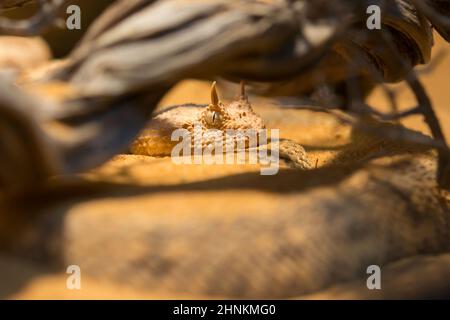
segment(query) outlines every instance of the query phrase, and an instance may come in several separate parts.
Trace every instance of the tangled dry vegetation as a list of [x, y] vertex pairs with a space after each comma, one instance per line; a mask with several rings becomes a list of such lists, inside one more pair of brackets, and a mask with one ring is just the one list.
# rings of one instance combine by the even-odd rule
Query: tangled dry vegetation
[[[444, 14], [449, 10], [447, 1], [410, 2], [401, 0], [380, 2], [384, 15], [384, 30], [371, 32], [365, 28], [366, 1], [344, 1], [331, 5], [326, 1], [215, 1], [119, 1], [98, 18], [76, 49], [61, 63], [23, 81], [48, 93], [51, 86], [60, 86], [57, 94], [49, 97], [53, 104], [33, 100], [32, 107], [24, 105], [25, 93], [17, 94], [6, 79], [2, 79], [2, 112], [10, 118], [11, 136], [25, 135], [32, 145], [19, 145], [3, 151], [25, 167], [32, 166], [21, 175], [8, 178], [9, 167], [7, 162], [2, 167], [1, 181], [2, 189], [19, 190], [41, 183], [47, 176], [78, 172], [95, 167], [126, 148], [145, 123], [151, 109], [174, 84], [187, 77], [207, 79], [221, 77], [235, 81], [243, 79], [258, 88], [258, 94], [316, 97], [311, 103], [322, 109], [338, 109], [347, 111], [346, 120], [367, 131], [387, 138], [437, 149], [439, 153], [439, 182], [443, 187], [449, 184], [449, 154], [445, 139], [429, 98], [413, 69], [415, 65], [429, 62], [433, 38], [429, 21], [439, 30], [444, 37], [448, 37], [448, 21]], [[382, 115], [365, 103], [365, 97], [375, 85], [404, 79], [416, 96], [417, 105], [401, 113], [396, 113], [394, 100], [392, 113]], [[0, 29], [3, 34], [37, 35], [56, 20], [66, 1], [47, 1], [41, 0], [35, 16], [23, 21], [0, 20]], [[393, 120], [421, 113], [432, 131], [433, 139], [406, 132], [400, 127], [378, 130], [375, 122], [368, 123], [367, 119]], [[49, 123], [62, 125], [70, 131], [70, 139], [48, 131]], [[14, 8], [29, 1], [1, 1], [1, 8]], [[89, 123], [99, 128], [88, 133], [84, 129]], [[35, 154], [31, 162], [24, 154]]]
[[[266, 111], [267, 117], [291, 127], [293, 136], [299, 135], [298, 126], [286, 120], [291, 109], [306, 109], [325, 114], [311, 120], [317, 126], [302, 135], [311, 144], [329, 132], [326, 122], [331, 119], [361, 135], [348, 147], [351, 152], [328, 163], [353, 163], [350, 171], [325, 166], [316, 173], [285, 172], [271, 184], [250, 176], [203, 185], [199, 180], [216, 172], [191, 169], [192, 177], [165, 178], [166, 185], [151, 184], [146, 191], [134, 189], [175, 169], [169, 165], [151, 161], [154, 172], [141, 173], [123, 193], [136, 195], [140, 192], [177, 192], [220, 190], [255, 183], [266, 193], [276, 185], [286, 198], [295, 193], [310, 192], [303, 196], [287, 198], [287, 219], [298, 222], [294, 213], [301, 205], [326, 218], [331, 210], [356, 213], [349, 218], [362, 222], [356, 212], [368, 212], [371, 222], [380, 227], [357, 249], [338, 230], [337, 249], [354, 256], [343, 264], [348, 268], [334, 280], [349, 281], [358, 273], [357, 268], [371, 251], [380, 262], [387, 263], [419, 253], [448, 252], [450, 230], [444, 226], [448, 218], [448, 196], [441, 194], [450, 187], [450, 151], [435, 109], [415, 67], [424, 64], [436, 69], [431, 58], [434, 28], [446, 41], [450, 40], [450, 0], [371, 0], [382, 8], [382, 30], [367, 30], [367, 1], [291, 0], [254, 1], [250, 0], [116, 0], [98, 17], [68, 56], [53, 61], [41, 36], [65, 14], [66, 0], [0, 0], [0, 46], [8, 47], [16, 58], [0, 47], [0, 195], [10, 212], [3, 214], [0, 225], [2, 247], [34, 256], [40, 254], [55, 261], [77, 256], [95, 278], [98, 266], [104, 267], [106, 279], [123, 282], [123, 270], [130, 271], [144, 287], [179, 293], [181, 288], [189, 287], [188, 293], [209, 295], [214, 291], [204, 283], [214, 285], [220, 297], [291, 297], [320, 291], [336, 283], [327, 276], [313, 283], [308, 279], [320, 277], [298, 268], [284, 275], [286, 268], [275, 263], [275, 254], [242, 230], [242, 221], [255, 224], [275, 239], [279, 220], [266, 197], [257, 204], [267, 221], [240, 213], [243, 209], [230, 209], [233, 221], [223, 226], [209, 214], [204, 221], [188, 210], [188, 216], [198, 223], [198, 230], [191, 236], [187, 221], [172, 221], [169, 211], [145, 230], [137, 221], [123, 221], [124, 233], [115, 234], [113, 226], [107, 224], [92, 231], [98, 238], [84, 237], [79, 230], [96, 225], [83, 212], [102, 212], [101, 205], [79, 209], [76, 193], [52, 186], [53, 178], [88, 172], [126, 150], [145, 125], [160, 101], [177, 83], [188, 78], [237, 82], [245, 80], [253, 95], [274, 98], [284, 109]], [[45, 235], [49, 222], [45, 221], [17, 246], [14, 234], [29, 232], [30, 211], [16, 215], [17, 199], [27, 199], [41, 209], [54, 197], [69, 199], [69, 203], [50, 212], [76, 212], [63, 247], [55, 250], [51, 243], [64, 232], [60, 228], [49, 238]], [[125, 256], [121, 270], [108, 268], [112, 256], [128, 250], [113, 240], [119, 235], [133, 242], [140, 251], [142, 241], [149, 241], [151, 233], [171, 227], [169, 234], [186, 235], [173, 251], [145, 258], [146, 267], [161, 276], [142, 274], [132, 269], [137, 257]], [[381, 149], [390, 151], [419, 150], [421, 154], [431, 154], [437, 169], [411, 176], [417, 166], [402, 166], [398, 158], [381, 161], [373, 171], [356, 171], [357, 178], [346, 180], [349, 174], [378, 156]], [[191, 287], [184, 281], [210, 254], [216, 272], [230, 261], [236, 261], [226, 285], [199, 273]], [[248, 243], [248, 255], [259, 261], [258, 251], [267, 265], [260, 273], [267, 276], [267, 282], [257, 282], [243, 258], [232, 254], [243, 242]], [[93, 180], [102, 180], [84, 189], [82, 194], [94, 192], [120, 176], [113, 164], [95, 172]], [[387, 84], [403, 82], [413, 95], [416, 103], [407, 108], [398, 109], [398, 92]], [[304, 246], [304, 252], [317, 252], [310, 243], [305, 244], [294, 236], [278, 243], [293, 260], [295, 246]], [[212, 240], [210, 246], [229, 248], [230, 257], [216, 256], [208, 245], [212, 229], [219, 225], [217, 233], [225, 239], [239, 239], [229, 243]], [[27, 3], [35, 3], [35, 14], [24, 20], [14, 20], [1, 14], [19, 10]], [[402, 123], [405, 118], [421, 115], [431, 135], [406, 128]], [[324, 294], [330, 296], [367, 297], [351, 283]], [[369, 96], [376, 88], [384, 93], [390, 108], [386, 112], [369, 104]], [[412, 209], [429, 229], [417, 239], [407, 236], [419, 231], [407, 218]], [[425, 291], [432, 296], [449, 292], [435, 279]], [[130, 173], [148, 160], [127, 159], [121, 169]], [[401, 247], [396, 252], [377, 244], [379, 235], [384, 233], [389, 243]], [[218, 207], [240, 200], [221, 193]], [[87, 247], [101, 249], [97, 260], [83, 254]], [[377, 224], [377, 216], [387, 210], [397, 213]], [[386, 207], [377, 206], [379, 197], [391, 195], [398, 198], [386, 200]], [[161, 269], [166, 260], [174, 262], [167, 275]], [[445, 257], [434, 270], [445, 270], [449, 260]], [[191, 211], [198, 207], [195, 196], [187, 201]], [[331, 275], [334, 270], [310, 265], [303, 270], [323, 269]], [[193, 184], [177, 190], [173, 185], [184, 181]], [[247, 199], [241, 199], [248, 211], [256, 210]], [[171, 241], [160, 235], [151, 245]], [[335, 259], [326, 253], [313, 261]], [[110, 252], [102, 247], [105, 243], [118, 246]], [[406, 229], [396, 230], [399, 221], [407, 223]], [[149, 205], [142, 199], [128, 206]], [[288, 234], [290, 221], [279, 227]], [[385, 297], [395, 297], [396, 288], [387, 292]], [[395, 279], [399, 269], [394, 266], [390, 276]], [[271, 275], [278, 267], [281, 275], [272, 279]], [[186, 252], [205, 252], [201, 255], [186, 256]], [[394, 189], [387, 186], [391, 178], [396, 181]], [[131, 240], [125, 230], [138, 234]], [[321, 235], [332, 234], [324, 226]], [[178, 265], [179, 261], [189, 261], [190, 265]], [[434, 211], [429, 218], [420, 214]], [[213, 212], [219, 210], [213, 204], [209, 209]], [[419, 264], [410, 277], [416, 277]], [[238, 174], [237, 168], [226, 173]], [[388, 162], [389, 169], [379, 169]], [[157, 204], [152, 209], [165, 209]], [[20, 59], [13, 53], [21, 51]], [[119, 192], [113, 188], [108, 195]]]

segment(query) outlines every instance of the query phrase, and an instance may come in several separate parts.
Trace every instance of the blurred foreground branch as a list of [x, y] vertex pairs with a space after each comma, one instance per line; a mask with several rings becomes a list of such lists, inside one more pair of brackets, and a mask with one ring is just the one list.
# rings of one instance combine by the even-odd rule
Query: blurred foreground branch
[[26, 4], [34, 2], [38, 5], [37, 12], [32, 18], [21, 20], [14, 20], [3, 17], [0, 17], [0, 34], [27, 36], [32, 35], [37, 35], [50, 26], [58, 22], [58, 18], [63, 8], [67, 1], [65, 0], [0, 0], [0, 14], [2, 9], [10, 9], [20, 7]]
[[[42, 134], [41, 159], [47, 159], [54, 171], [48, 175], [70, 173], [88, 169], [100, 164], [119, 152], [124, 151], [143, 126], [160, 98], [177, 82], [186, 78], [211, 79], [221, 77], [233, 81], [246, 80], [258, 93], [276, 96], [298, 96], [319, 97], [318, 88], [329, 88], [332, 96], [330, 106], [366, 118], [371, 107], [363, 108], [366, 96], [378, 84], [406, 80], [417, 96], [418, 107], [412, 113], [388, 115], [394, 119], [418, 113], [423, 114], [435, 137], [429, 147], [437, 148], [440, 155], [439, 180], [442, 186], [450, 187], [450, 160], [448, 148], [429, 99], [412, 71], [414, 66], [429, 62], [433, 40], [431, 28], [427, 18], [437, 20], [419, 5], [403, 0], [377, 1], [383, 9], [383, 26], [381, 30], [369, 30], [365, 27], [367, 2], [346, 0], [337, 2], [321, 0], [238, 1], [218, 0], [199, 1], [173, 0], [148, 1], [144, 0], [118, 0], [93, 25], [77, 48], [60, 66], [50, 68], [31, 82], [45, 88], [57, 84], [71, 93], [63, 97], [51, 97], [57, 101], [52, 114], [37, 122]], [[54, 0], [38, 21], [48, 23], [64, 2]], [[0, 25], [0, 30], [13, 33], [38, 30], [33, 19], [27, 27], [15, 28]], [[392, 139], [408, 140], [408, 133], [402, 131], [402, 136], [388, 135]], [[3, 178], [3, 186], [9, 186], [8, 178]], [[440, 31], [445, 33], [446, 25], [441, 25]], [[410, 142], [416, 141], [417, 136], [411, 136]], [[31, 152], [26, 145], [23, 153]], [[29, 184], [26, 178], [21, 185]], [[29, 132], [31, 142], [35, 137]], [[28, 107], [30, 114], [36, 111]]]

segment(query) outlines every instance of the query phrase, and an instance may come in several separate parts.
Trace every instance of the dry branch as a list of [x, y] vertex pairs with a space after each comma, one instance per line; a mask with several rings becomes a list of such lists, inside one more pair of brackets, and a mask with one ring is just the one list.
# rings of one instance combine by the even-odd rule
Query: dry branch
[[0, 1], [0, 14], [2, 8], [5, 9], [17, 8], [31, 2], [35, 2], [38, 6], [37, 12], [31, 19], [18, 20], [14, 20], [3, 17], [0, 17], [0, 34], [27, 36], [40, 34], [47, 28], [53, 24], [57, 23], [57, 19], [61, 13], [62, 10], [67, 1], [65, 0], [36, 0], [32, 1], [22, 0], [14, 0], [8, 1]]
[[[49, 117], [53, 121], [37, 122], [51, 141], [48, 153], [55, 155], [59, 173], [70, 173], [91, 168], [106, 160], [116, 153], [124, 150], [145, 123], [146, 118], [161, 97], [172, 85], [185, 78], [211, 79], [221, 77], [236, 81], [245, 80], [262, 94], [293, 96], [314, 96], [318, 88], [330, 88], [338, 103], [333, 106], [366, 117], [370, 108], [364, 104], [364, 99], [376, 84], [406, 80], [417, 96], [418, 106], [407, 113], [386, 115], [385, 119], [397, 119], [418, 112], [423, 114], [436, 140], [429, 145], [440, 150], [440, 181], [443, 186], [450, 186], [448, 156], [448, 149], [432, 107], [412, 69], [416, 65], [428, 62], [431, 54], [432, 32], [425, 15], [437, 25], [443, 18], [436, 18], [424, 7], [405, 0], [378, 1], [383, 7], [383, 30], [371, 31], [365, 29], [366, 1], [282, 0], [269, 2], [216, 0], [201, 1], [171, 0], [150, 1], [140, 0], [121, 0], [116, 2], [96, 21], [77, 48], [62, 66], [48, 72], [40, 81], [43, 86], [58, 82], [71, 87], [76, 94], [56, 107], [58, 112]], [[31, 22], [27, 27], [18, 29], [2, 27], [0, 19], [0, 30], [12, 32], [33, 32], [52, 20], [63, 1], [55, 0], [51, 10], [41, 12], [40, 23]], [[73, 138], [68, 140], [48, 129], [48, 122], [55, 122], [69, 129]], [[443, 2], [427, 1], [440, 6]], [[358, 84], [358, 88], [353, 88], [354, 79]], [[441, 32], [445, 32], [445, 25], [441, 25]]]

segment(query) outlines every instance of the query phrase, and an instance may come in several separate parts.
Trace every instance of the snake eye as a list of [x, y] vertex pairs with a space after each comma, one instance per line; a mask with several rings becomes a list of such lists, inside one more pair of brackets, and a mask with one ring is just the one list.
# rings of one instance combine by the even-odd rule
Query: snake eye
[[221, 123], [222, 118], [219, 112], [213, 111], [209, 112], [208, 112], [206, 116], [206, 121], [208, 125], [213, 126], [219, 126]]

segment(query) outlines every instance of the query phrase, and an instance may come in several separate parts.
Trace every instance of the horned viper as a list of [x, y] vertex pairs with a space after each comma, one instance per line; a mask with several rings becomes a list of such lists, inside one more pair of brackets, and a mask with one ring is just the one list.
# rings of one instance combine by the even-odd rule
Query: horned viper
[[[190, 105], [177, 106], [163, 111], [155, 116], [144, 131], [131, 146], [131, 153], [140, 155], [157, 156], [170, 156], [176, 142], [171, 140], [171, 135], [174, 130], [185, 129], [193, 136], [201, 134], [200, 140], [201, 144], [200, 149], [209, 148], [217, 139], [217, 134], [208, 134], [208, 130], [218, 132], [223, 146], [222, 150], [226, 151], [229, 144], [233, 144], [233, 150], [239, 149], [240, 141], [245, 148], [273, 148], [273, 141], [263, 145], [262, 139], [257, 139], [257, 145], [252, 146], [249, 142], [249, 137], [235, 132], [251, 129], [256, 132], [266, 128], [261, 117], [255, 113], [249, 101], [245, 91], [245, 85], [241, 81], [241, 91], [238, 99], [228, 104], [222, 103], [219, 99], [214, 81], [211, 90], [211, 102], [208, 106]], [[287, 162], [291, 167], [303, 169], [311, 169], [311, 164], [303, 147], [297, 143], [286, 139], [281, 139], [278, 143], [279, 157]], [[202, 129], [198, 134], [195, 128], [196, 124]], [[193, 149], [196, 140], [195, 136], [191, 141]], [[227, 130], [234, 130], [232, 134], [227, 133]]]

